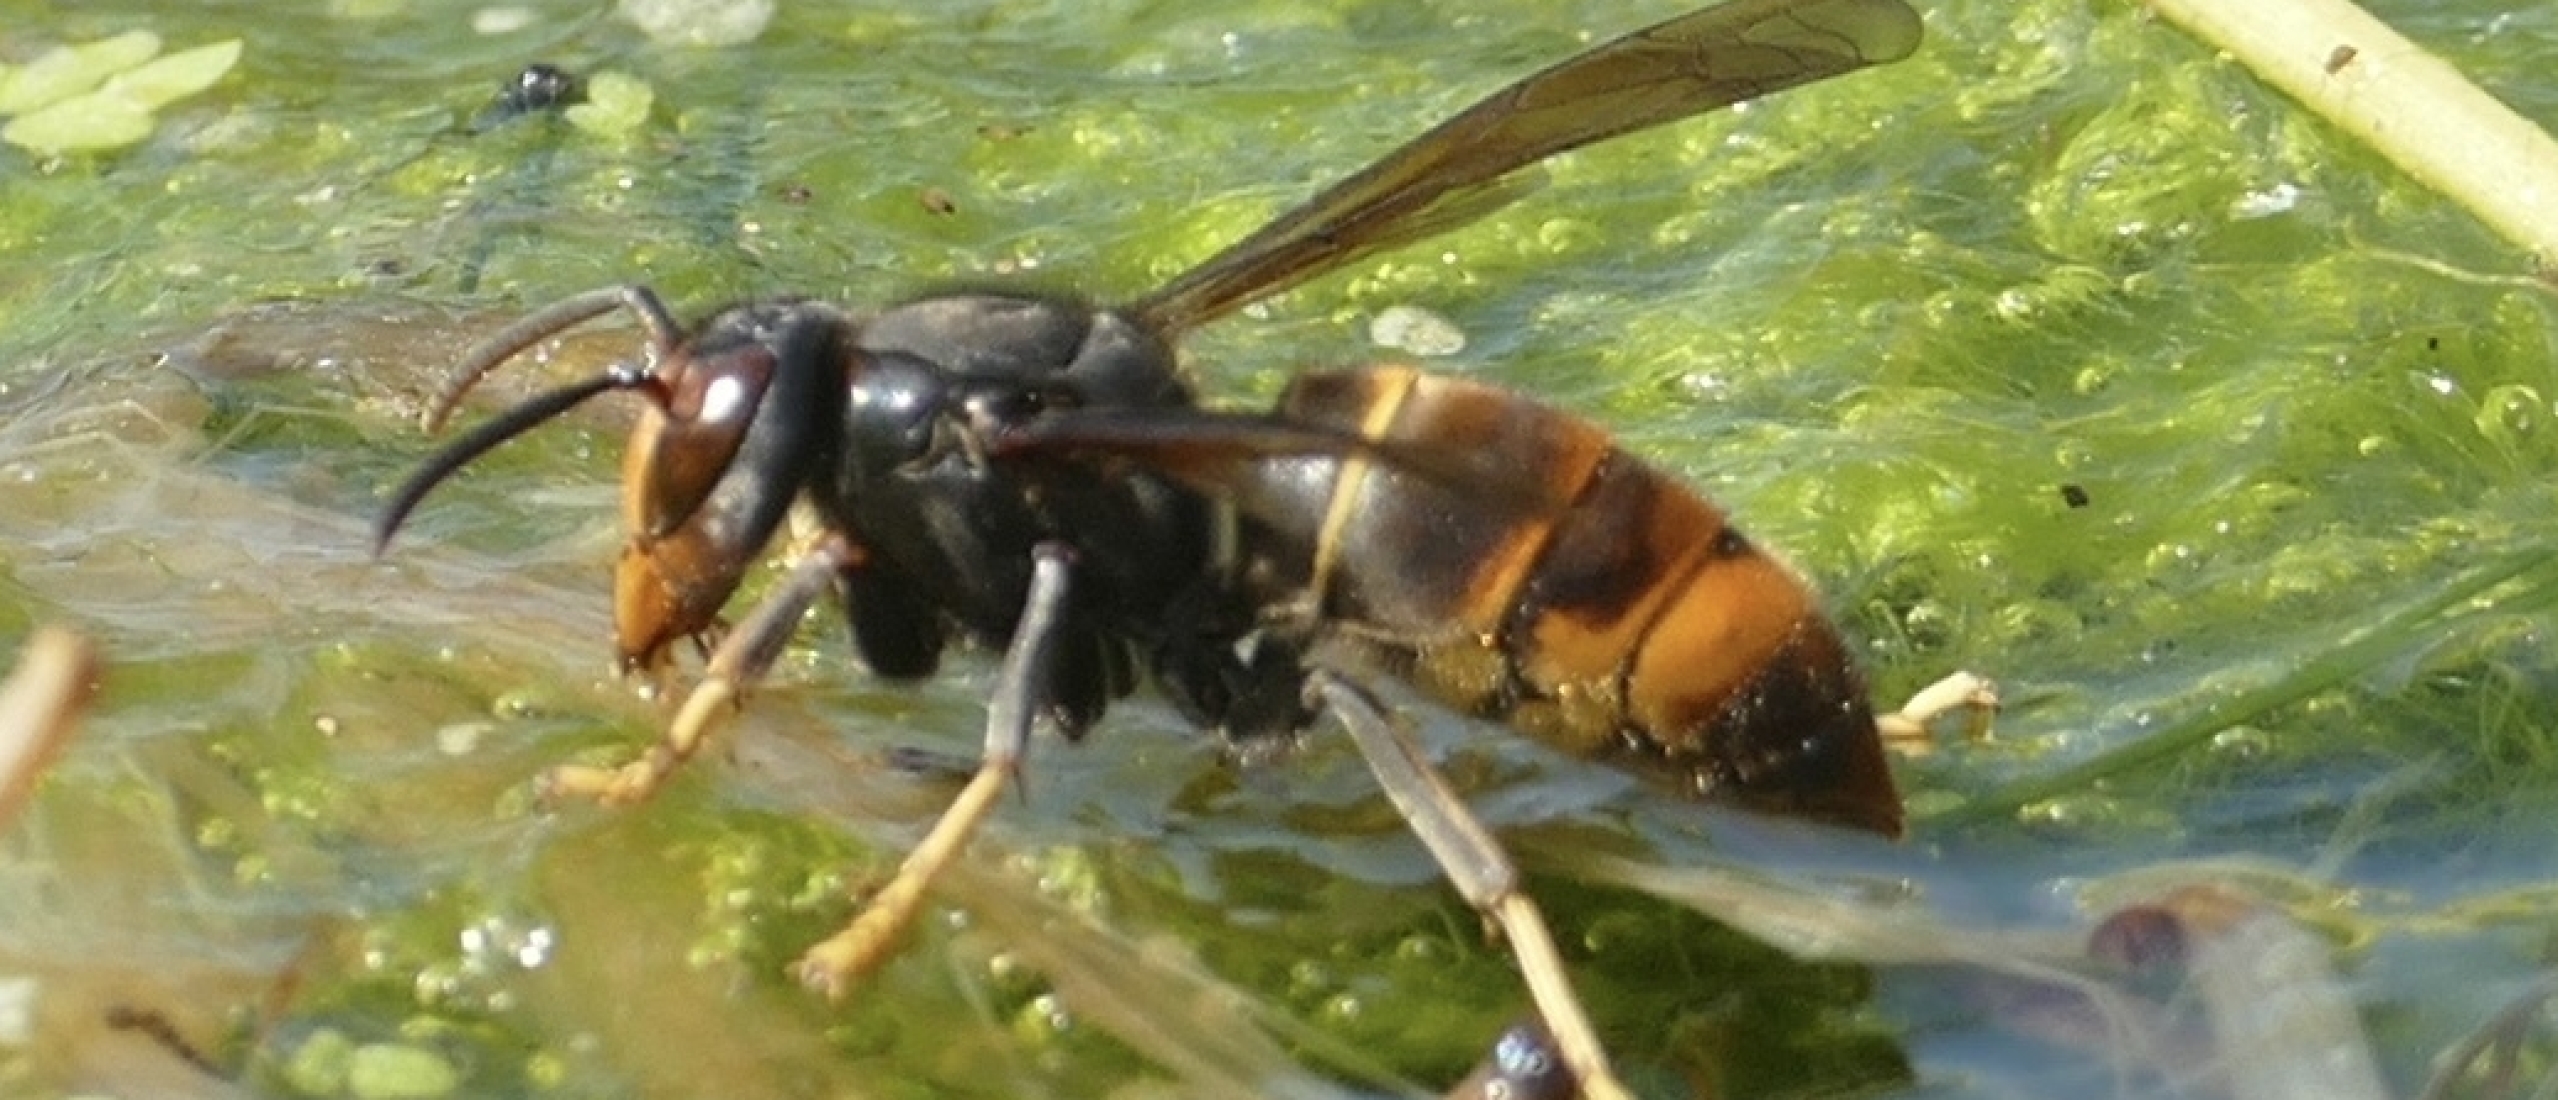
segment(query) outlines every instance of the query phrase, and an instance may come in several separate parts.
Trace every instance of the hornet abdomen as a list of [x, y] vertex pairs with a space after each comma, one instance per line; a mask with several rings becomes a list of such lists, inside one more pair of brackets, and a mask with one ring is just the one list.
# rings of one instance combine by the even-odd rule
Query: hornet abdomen
[[1619, 447], [1596, 425], [1503, 389], [1405, 367], [1301, 374], [1274, 410], [1279, 421], [1354, 437], [1360, 444], [1329, 453], [1254, 456], [1192, 479], [1232, 500], [1247, 520], [1247, 545], [1284, 584], [1296, 585], [1324, 630], [1362, 646], [1440, 701], [1475, 715], [1503, 720], [1575, 755], [1608, 760], [1694, 792], [1898, 834], [1902, 817], [1861, 677], [1837, 633], [1792, 571], [1746, 539], [1715, 505]]

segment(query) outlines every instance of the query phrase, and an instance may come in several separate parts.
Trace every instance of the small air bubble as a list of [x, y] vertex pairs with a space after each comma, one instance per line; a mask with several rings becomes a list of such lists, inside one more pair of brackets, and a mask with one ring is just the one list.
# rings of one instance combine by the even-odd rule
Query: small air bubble
[[2289, 183], [2282, 183], [2266, 189], [2245, 194], [2233, 204], [2232, 213], [2234, 217], [2243, 220], [2269, 217], [2291, 212], [2297, 207], [2302, 194], [2299, 188]]
[[2509, 384], [2492, 388], [2483, 395], [2474, 423], [2482, 435], [2506, 444], [2515, 443], [2532, 434], [2539, 426], [2544, 402], [2535, 389], [2527, 385]]
[[477, 749], [484, 737], [491, 730], [491, 724], [483, 722], [452, 723], [435, 731], [434, 739], [439, 751], [447, 756], [456, 757], [468, 755]]

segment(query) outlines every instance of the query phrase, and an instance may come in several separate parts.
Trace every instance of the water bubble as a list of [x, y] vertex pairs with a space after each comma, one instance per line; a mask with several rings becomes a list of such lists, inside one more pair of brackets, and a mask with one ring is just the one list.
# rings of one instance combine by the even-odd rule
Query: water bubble
[[2245, 760], [2258, 759], [2273, 749], [2272, 735], [2266, 730], [2251, 725], [2236, 725], [2214, 734], [2210, 743], [2214, 750]]
[[2488, 439], [2509, 445], [2519, 443], [2535, 431], [2543, 419], [2545, 406], [2542, 398], [2533, 387], [2518, 384], [2496, 386], [2483, 394], [2474, 422], [2480, 433]]
[[2237, 219], [2246, 220], [2273, 216], [2290, 212], [2296, 208], [2302, 196], [2301, 188], [2287, 182], [2265, 189], [2248, 192], [2233, 205], [2232, 214]]

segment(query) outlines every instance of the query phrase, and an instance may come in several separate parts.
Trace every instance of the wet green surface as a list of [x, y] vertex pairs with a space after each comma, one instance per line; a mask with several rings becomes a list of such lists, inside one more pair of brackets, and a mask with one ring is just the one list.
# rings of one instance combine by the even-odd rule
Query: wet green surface
[[[907, 689], [853, 674], [837, 631], [813, 627], [711, 760], [640, 810], [536, 807], [530, 780], [551, 762], [623, 760], [654, 734], [661, 710], [606, 674], [617, 418], [602, 412], [503, 451], [437, 496], [387, 565], [369, 561], [363, 533], [383, 489], [429, 448], [410, 416], [455, 353], [496, 318], [591, 286], [641, 279], [686, 308], [782, 290], [877, 303], [930, 286], [1018, 279], [1107, 298], [1136, 293], [1505, 79], [1677, 6], [1585, 2], [800, 4], [741, 50], [662, 49], [611, 17], [553, 14], [512, 35], [473, 34], [467, 5], [16, 3], [0, 46], [13, 56], [147, 26], [175, 46], [242, 37], [240, 67], [132, 150], [52, 163], [0, 149], [0, 635], [53, 619], [93, 632], [115, 662], [93, 724], [0, 851], [0, 975], [40, 979], [35, 1041], [0, 1049], [0, 1095], [220, 1091], [104, 1017], [116, 1005], [160, 1011], [258, 1095], [839, 1095], [1132, 1096], [1158, 1078], [1211, 1094], [1225, 1079], [1161, 1055], [1175, 1046], [1264, 1091], [1451, 1081], [1526, 1004], [1507, 966], [1331, 737], [1291, 760], [1237, 770], [1156, 702], [1124, 706], [1080, 749], [1045, 745], [929, 930], [848, 1004], [816, 1003], [782, 979], [783, 964], [847, 913], [843, 890], [887, 871], [953, 787], [883, 765], [893, 748], [972, 752], [986, 665]], [[1568, 874], [1587, 850], [1894, 895], [1975, 926], [2084, 927], [2089, 879], [2178, 860], [2243, 859], [2335, 942], [2386, 1068], [2400, 1086], [2539, 971], [2551, 940], [2558, 675], [2549, 646], [2558, 401], [2551, 291], [2473, 222], [2131, 4], [1930, 4], [1931, 41], [1912, 61], [1557, 162], [1545, 192], [1478, 227], [1327, 280], [1202, 333], [1189, 350], [1216, 393], [1256, 401], [1299, 365], [1367, 360], [1366, 320], [1399, 303], [1444, 313], [1471, 342], [1433, 367], [1504, 381], [1593, 416], [1704, 488], [1815, 579], [1892, 699], [1958, 666], [1996, 676], [2010, 701], [1994, 737], [1903, 764], [1918, 834], [1903, 846], [1753, 830], [1444, 718], [1424, 731], [1527, 858], [1595, 1014], [1639, 1090], [1656, 1095], [2047, 1095], [2156, 1085], [1901, 969], [1797, 965], [1674, 905]], [[2374, 4], [2544, 125], [2558, 124], [2558, 17], [2498, 2]], [[656, 93], [649, 124], [614, 137], [545, 122], [471, 132], [497, 83], [533, 59], [633, 73]]]

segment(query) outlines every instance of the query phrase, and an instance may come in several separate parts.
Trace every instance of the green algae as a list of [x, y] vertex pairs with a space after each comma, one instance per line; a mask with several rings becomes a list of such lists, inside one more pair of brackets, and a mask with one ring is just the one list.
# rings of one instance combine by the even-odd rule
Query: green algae
[[[998, 884], [956, 891], [887, 971], [840, 1008], [801, 995], [781, 970], [892, 865], [951, 787], [889, 763], [893, 749], [973, 752], [983, 664], [911, 690], [861, 678], [832, 628], [813, 628], [717, 756], [640, 810], [542, 809], [530, 784], [549, 763], [627, 759], [662, 715], [608, 678], [604, 630], [617, 423], [608, 415], [527, 438], [454, 482], [381, 567], [362, 541], [378, 493], [426, 449], [407, 412], [465, 336], [392, 344], [355, 328], [384, 299], [501, 313], [614, 281], [648, 280], [682, 310], [782, 290], [874, 303], [931, 286], [1011, 279], [1108, 298], [1136, 293], [1500, 81], [1641, 17], [1599, 4], [1343, 3], [1194, 10], [1135, 3], [797, 7], [739, 51], [656, 50], [610, 19], [478, 36], [458, 4], [341, 5], [278, 34], [242, 5], [37, 5], [45, 41], [93, 41], [144, 25], [171, 42], [245, 41], [240, 70], [161, 111], [152, 137], [107, 155], [0, 163], [1, 624], [68, 618], [101, 635], [118, 664], [97, 723], [10, 847], [55, 916], [20, 916], [0, 960], [73, 987], [101, 942], [163, 943], [244, 973], [229, 986], [171, 988], [260, 1094], [349, 1095], [361, 1050], [426, 1051], [475, 1095], [1095, 1095], [1162, 1072], [971, 926], [970, 912], [1008, 905], [1182, 942], [1344, 1077], [1449, 1080], [1524, 1006], [1505, 955], [1444, 892], [1336, 744], [1239, 775], [1158, 707], [1122, 707], [1090, 746], [1042, 746], [981, 851]], [[1478, 226], [1312, 285], [1199, 335], [1190, 351], [1211, 392], [1250, 403], [1304, 365], [1367, 360], [1366, 319], [1406, 303], [1449, 317], [1468, 349], [1440, 366], [1520, 387], [1592, 416], [1723, 503], [1818, 584], [1889, 697], [1962, 665], [2006, 685], [1997, 732], [1904, 768], [1923, 838], [1892, 866], [1948, 896], [2025, 909], [2048, 881], [2181, 856], [2236, 853], [2332, 869], [2376, 897], [2361, 930], [2442, 966], [2388, 972], [2374, 1003], [2462, 1007], [2460, 985], [2537, 963], [2525, 944], [2550, 923], [2543, 811], [2558, 788], [2547, 566], [2557, 391], [2550, 292], [2470, 221], [2135, 9], [2061, 2], [1936, 5], [1930, 45], [1909, 62], [1556, 162], [1538, 194]], [[1929, 1069], [1977, 1020], [1915, 1035], [1871, 1002], [1877, 971], [1794, 965], [1666, 904], [1541, 873], [1532, 880], [1637, 1086], [1664, 1096], [1706, 1079], [1750, 1095], [1969, 1093]], [[1726, 858], [1674, 805], [1482, 731], [1434, 720], [1426, 730], [1506, 827], [1568, 821], [1672, 863]], [[627, 73], [649, 92], [595, 128], [540, 116], [478, 133], [469, 124], [512, 71], [534, 59]], [[280, 370], [173, 378], [156, 353], [253, 301], [316, 301]], [[2535, 40], [2483, 3], [2424, 7], [2461, 63], [2528, 82]], [[2385, 1031], [2390, 1064], [2417, 1073], [2442, 1028]], [[288, 972], [299, 985], [270, 1021], [228, 1016]]]

